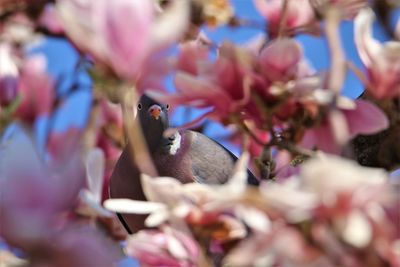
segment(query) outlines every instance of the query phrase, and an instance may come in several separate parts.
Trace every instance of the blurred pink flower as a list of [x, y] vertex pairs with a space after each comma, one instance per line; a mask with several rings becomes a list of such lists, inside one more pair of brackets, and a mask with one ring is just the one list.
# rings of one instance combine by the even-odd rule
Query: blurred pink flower
[[142, 73], [148, 63], [151, 56], [178, 40], [187, 28], [189, 12], [187, 1], [173, 1], [170, 6], [156, 17], [154, 1], [128, 0], [118, 0], [114, 1], [100, 0], [81, 1], [73, 0], [63, 0], [56, 3], [59, 16], [67, 34], [79, 49], [94, 57], [95, 61], [109, 68], [121, 78], [136, 81]]
[[[309, 0], [302, 0], [292, 1], [288, 0], [287, 3], [286, 17], [285, 22], [283, 25], [285, 31], [289, 30], [293, 30], [299, 27], [306, 26], [316, 20], [314, 11], [311, 5]], [[253, 0], [256, 7], [259, 12], [268, 22], [268, 30], [271, 37], [274, 38], [277, 36], [279, 29], [280, 24], [283, 17], [283, 5], [286, 0]]]
[[6, 43], [0, 43], [0, 105], [6, 105], [15, 99], [17, 95], [17, 91], [18, 69], [15, 59], [12, 54], [12, 49], [10, 45]]
[[60, 267], [83, 266], [115, 266], [120, 259], [122, 258], [119, 245], [112, 242], [104, 236], [104, 234], [90, 226], [75, 224], [72, 223], [63, 229], [58, 231], [50, 230], [51, 236], [47, 238], [42, 238], [37, 245], [34, 256], [29, 265], [33, 267], [54, 266]]
[[1, 160], [0, 167], [1, 174], [0, 181], [0, 187], [2, 199], [0, 203], [0, 208], [2, 216], [0, 218], [0, 235], [4, 237], [7, 241], [23, 249], [32, 249], [35, 244], [50, 234], [50, 230], [57, 228], [64, 224], [64, 220], [62, 214], [71, 210], [77, 199], [78, 193], [83, 185], [83, 177], [78, 155], [70, 155], [68, 162], [64, 162], [62, 167], [55, 168], [44, 163], [39, 157], [30, 138], [23, 134], [14, 137], [0, 149], [0, 156]]
[[48, 3], [44, 8], [38, 20], [38, 24], [42, 27], [46, 28], [47, 30], [53, 34], [62, 34], [64, 33], [64, 29], [60, 22], [56, 12], [55, 5], [53, 4]]
[[299, 64], [302, 59], [303, 61], [303, 50], [299, 43], [291, 39], [287, 38], [282, 38], [273, 41], [268, 44], [265, 48], [261, 50], [258, 60], [260, 67], [260, 71], [265, 78], [272, 82], [279, 81], [285, 82], [291, 80], [296, 77], [299, 69]]
[[400, 94], [400, 42], [393, 41], [389, 41], [383, 44], [373, 38], [372, 31], [372, 24], [374, 20], [374, 14], [372, 10], [368, 9], [364, 9], [356, 16], [354, 30], [356, 46], [360, 57], [367, 69], [369, 84], [366, 85], [367, 92], [378, 99], [398, 97]]
[[[300, 144], [304, 147], [309, 148], [313, 148], [315, 147], [325, 152], [336, 154], [341, 152], [341, 146], [348, 142], [352, 138], [359, 134], [371, 134], [376, 133], [385, 129], [390, 125], [387, 117], [380, 109], [370, 102], [368, 101], [358, 99], [353, 103], [349, 102], [347, 105], [348, 100], [344, 101], [339, 100], [338, 109], [330, 112], [323, 120], [320, 124], [309, 129], [305, 133]], [[346, 103], [346, 104], [341, 106], [340, 102]]]
[[271, 225], [271, 230], [265, 233], [261, 232], [257, 232], [247, 239], [238, 244], [226, 257], [223, 261], [229, 266], [300, 266], [304, 267], [313, 266], [327, 266], [320, 263], [321, 254], [317, 249], [309, 245], [300, 232], [296, 228], [286, 225], [282, 222], [276, 222]]
[[130, 256], [138, 260], [142, 266], [158, 266], [181, 267], [192, 267], [199, 266], [199, 249], [196, 241], [193, 240], [184, 234], [168, 226], [164, 226], [159, 230], [143, 230], [129, 237], [127, 241], [126, 253]]
[[55, 166], [58, 164], [62, 164], [81, 149], [80, 145], [81, 139], [83, 135], [83, 131], [81, 129], [74, 127], [69, 127], [68, 130], [61, 132], [54, 131], [50, 132], [47, 141], [47, 151], [49, 152], [50, 160], [51, 164]]
[[[309, 190], [313, 192], [319, 200], [319, 206], [315, 210], [315, 218], [331, 220], [335, 229], [339, 232], [345, 242], [355, 247], [359, 248], [366, 247], [368, 244], [373, 243], [380, 238], [389, 239], [393, 237], [386, 231], [393, 231], [392, 226], [389, 222], [383, 207], [390, 206], [394, 201], [387, 182], [388, 176], [383, 170], [359, 166], [356, 162], [333, 156], [322, 156], [319, 158], [313, 159], [307, 162], [302, 166], [300, 174], [301, 183], [305, 190]], [[382, 224], [386, 224], [386, 229], [380, 229]]]
[[24, 61], [18, 83], [18, 92], [21, 98], [21, 102], [16, 112], [16, 116], [25, 121], [30, 122], [34, 121], [37, 116], [42, 116], [47, 115], [52, 111], [53, 105], [54, 83], [46, 71], [46, 60], [43, 56], [37, 55], [29, 58]]
[[206, 65], [209, 58], [209, 54], [208, 47], [202, 46], [201, 43], [196, 40], [195, 41], [191, 41], [183, 43], [179, 47], [179, 52], [178, 56], [176, 60], [176, 68], [181, 71], [194, 75], [198, 75], [201, 71], [202, 65]]

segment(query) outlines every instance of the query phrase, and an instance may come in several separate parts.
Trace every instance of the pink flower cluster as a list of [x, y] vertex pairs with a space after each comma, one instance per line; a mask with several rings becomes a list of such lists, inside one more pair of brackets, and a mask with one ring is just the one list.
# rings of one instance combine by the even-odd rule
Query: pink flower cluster
[[[214, 262], [218, 262], [220, 254], [224, 263], [235, 266], [250, 266], [254, 264], [265, 266], [372, 266], [396, 266], [400, 260], [396, 224], [391, 210], [396, 200], [395, 195], [391, 192], [386, 173], [382, 170], [362, 167], [351, 161], [336, 157], [323, 155], [308, 162], [302, 166], [299, 174], [281, 183], [265, 183], [258, 189], [245, 188], [248, 155], [244, 154], [237, 164], [237, 168], [231, 180], [225, 185], [181, 184], [171, 177], [142, 178], [148, 202], [119, 199], [106, 200], [105, 206], [114, 211], [135, 213], [147, 210], [150, 214], [146, 221], [147, 226], [159, 226], [160, 231], [144, 230], [137, 233], [129, 240], [127, 252], [141, 261], [145, 265], [170, 263], [174, 266], [195, 266], [200, 264], [198, 243], [203, 245]], [[177, 241], [167, 240], [174, 237]], [[182, 231], [179, 235], [176, 230]]]

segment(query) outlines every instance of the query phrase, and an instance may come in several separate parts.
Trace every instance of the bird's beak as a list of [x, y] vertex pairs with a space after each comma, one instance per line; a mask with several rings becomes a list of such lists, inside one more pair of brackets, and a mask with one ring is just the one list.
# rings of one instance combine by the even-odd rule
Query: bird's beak
[[151, 116], [155, 118], [157, 120], [158, 120], [162, 111], [161, 107], [159, 105], [155, 104], [153, 105], [149, 108], [149, 112]]

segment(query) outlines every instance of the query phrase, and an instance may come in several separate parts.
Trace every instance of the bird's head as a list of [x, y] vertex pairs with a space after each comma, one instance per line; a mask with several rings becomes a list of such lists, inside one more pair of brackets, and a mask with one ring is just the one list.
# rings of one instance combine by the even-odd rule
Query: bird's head
[[141, 125], [143, 132], [145, 138], [150, 151], [153, 152], [160, 146], [165, 138], [163, 136], [164, 131], [169, 127], [169, 121], [168, 116], [169, 104], [162, 104], [157, 102], [151, 98], [144, 94], [139, 100], [137, 107], [137, 115]]

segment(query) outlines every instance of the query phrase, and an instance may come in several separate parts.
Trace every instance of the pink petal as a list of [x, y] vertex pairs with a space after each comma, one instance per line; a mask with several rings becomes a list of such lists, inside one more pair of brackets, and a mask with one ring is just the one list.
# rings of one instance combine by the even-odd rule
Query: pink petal
[[80, 50], [91, 55], [97, 60], [102, 62], [106, 62], [106, 44], [104, 41], [104, 35], [102, 31], [102, 21], [105, 17], [105, 10], [104, 6], [106, 2], [104, 0], [92, 1], [66, 0], [57, 1], [56, 8], [57, 15], [67, 35], [70, 39], [77, 47]]
[[281, 11], [283, 1], [281, 0], [253, 0], [253, 2], [256, 8], [260, 14], [270, 21], [274, 21], [279, 19], [279, 14]]
[[193, 76], [181, 72], [176, 75], [175, 80], [175, 84], [177, 88], [181, 94], [186, 96], [186, 99], [192, 101], [198, 107], [205, 107], [211, 105], [208, 103], [215, 103], [220, 102], [230, 97], [223, 91], [210, 82], [204, 79], [199, 79]]
[[300, 61], [302, 57], [303, 52], [301, 47], [298, 43], [293, 40], [289, 39], [278, 39], [278, 40], [271, 42], [270, 45], [263, 49], [260, 55], [259, 61], [262, 68], [262, 72], [272, 81], [285, 79], [289, 76], [294, 74], [297, 69], [297, 65]]
[[40, 56], [35, 56], [25, 60], [18, 87], [22, 98], [22, 102], [16, 112], [18, 115], [28, 120], [33, 120], [38, 115], [47, 115], [52, 110], [54, 90], [53, 89], [53, 82], [50, 77], [46, 72], [46, 61], [44, 57]]
[[199, 62], [207, 60], [208, 56], [208, 50], [204, 47], [200, 46], [202, 45], [195, 41], [191, 41], [193, 42], [188, 42], [181, 45], [180, 47], [180, 51], [177, 62], [176, 66], [179, 70], [187, 72], [194, 75], [198, 74], [198, 64]]
[[[294, 1], [288, 1], [287, 13], [286, 24], [286, 28], [292, 28], [304, 25], [310, 22], [315, 19], [315, 14], [313, 9], [308, 0], [298, 0]], [[262, 16], [263, 16], [268, 20], [269, 26], [273, 33], [277, 33], [282, 13], [282, 9], [284, 0], [253, 0], [255, 6]]]
[[353, 110], [343, 110], [343, 112], [346, 116], [350, 133], [352, 137], [358, 134], [372, 134], [376, 133], [385, 129], [389, 126], [389, 122], [387, 116], [376, 106], [370, 102], [363, 100], [355, 100], [356, 108]]
[[105, 7], [105, 19], [103, 22], [102, 32], [97, 33], [103, 35], [107, 46], [108, 59], [116, 72], [124, 78], [135, 78], [144, 60], [147, 55], [150, 44], [150, 30], [152, 25], [154, 8], [152, 1], [132, 0], [121, 0], [117, 1], [106, 1]]
[[315, 128], [308, 130], [305, 134], [301, 142], [301, 146], [310, 149], [316, 147], [324, 152], [329, 153], [336, 154], [340, 152], [338, 145], [335, 141], [333, 134], [329, 125], [326, 122]]

